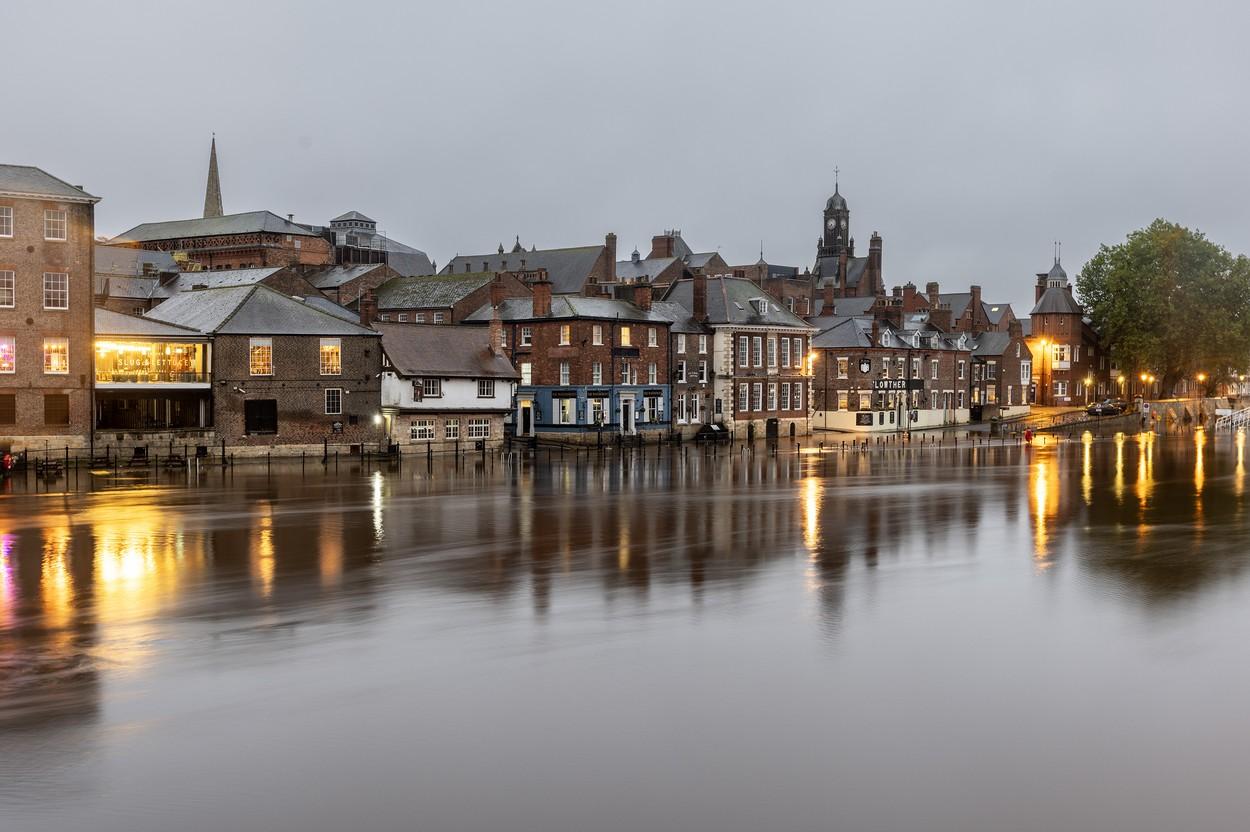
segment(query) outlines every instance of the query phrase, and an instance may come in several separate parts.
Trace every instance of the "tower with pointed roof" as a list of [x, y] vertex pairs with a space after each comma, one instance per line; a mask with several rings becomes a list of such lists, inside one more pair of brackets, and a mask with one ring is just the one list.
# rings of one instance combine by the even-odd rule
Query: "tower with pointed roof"
[[209, 166], [203, 215], [204, 219], [223, 216], [222, 200], [214, 133], [211, 144]]
[[853, 256], [850, 240], [849, 220], [850, 214], [848, 203], [839, 191], [839, 186], [835, 175], [835, 192], [827, 201], [823, 214], [823, 226], [822, 235], [818, 249], [818, 258], [838, 258], [844, 249], [849, 256]]

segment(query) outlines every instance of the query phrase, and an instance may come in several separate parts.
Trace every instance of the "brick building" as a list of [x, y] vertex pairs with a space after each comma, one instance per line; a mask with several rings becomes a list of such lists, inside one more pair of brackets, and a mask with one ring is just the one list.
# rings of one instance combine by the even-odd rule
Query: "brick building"
[[527, 281], [543, 279], [546, 273], [539, 269], [526, 272], [486, 272], [433, 275], [395, 278], [379, 286], [375, 293], [376, 315], [374, 319], [381, 322], [447, 324], [459, 323], [489, 302], [493, 291], [503, 297], [528, 297], [532, 293]]
[[971, 402], [973, 408], [980, 406], [982, 420], [993, 417], [1012, 418], [1026, 414], [1029, 410], [1032, 375], [1032, 354], [1025, 341], [1019, 321], [1013, 321], [1008, 332], [992, 331], [984, 332], [975, 336], [973, 352]]
[[694, 252], [684, 240], [679, 229], [670, 229], [653, 237], [651, 249], [646, 258], [642, 258], [636, 248], [629, 260], [616, 263], [617, 279], [622, 283], [632, 283], [646, 280], [659, 292], [676, 280], [698, 274], [727, 274], [731, 269], [718, 252]]
[[459, 254], [449, 262], [439, 274], [458, 274], [545, 271], [552, 288], [552, 293], [557, 295], [610, 296], [618, 281], [616, 273], [616, 257], [617, 239], [615, 234], [608, 233], [602, 245], [540, 250], [535, 248], [527, 250], [517, 241], [511, 250], [506, 252], [501, 244], [496, 253], [464, 256]]
[[78, 448], [90, 446], [94, 273], [94, 205], [100, 199], [33, 166], [0, 165], [0, 448], [7, 450], [68, 446]]
[[1037, 403], [1052, 406], [1084, 406], [1114, 393], [1112, 382], [1114, 369], [1083, 309], [1073, 296], [1072, 287], [1057, 257], [1049, 272], [1037, 274], [1035, 290], [1036, 303], [1030, 314], [1031, 323], [1027, 346], [1035, 357], [1032, 368]]
[[97, 244], [94, 249], [95, 268], [95, 302], [97, 306], [121, 313], [141, 315], [162, 298], [153, 299], [154, 288], [175, 280], [179, 275], [179, 267], [169, 252], [156, 252]]
[[670, 285], [663, 300], [683, 306], [693, 322], [710, 329], [712, 386], [711, 400], [698, 402], [701, 421], [711, 421], [742, 437], [790, 436], [810, 433], [808, 372], [806, 362], [808, 340], [817, 330], [781, 306], [758, 285], [741, 277], [697, 275]]
[[377, 447], [385, 439], [380, 409], [381, 350], [379, 333], [261, 284], [180, 292], [153, 309], [146, 317], [199, 331], [211, 336], [211, 370], [213, 399], [213, 424], [218, 437], [239, 453], [258, 452], [283, 445], [288, 451], [316, 450], [325, 440], [332, 444]]
[[353, 306], [367, 293], [375, 290], [387, 281], [400, 277], [399, 273], [385, 263], [341, 265], [320, 269], [306, 270], [303, 274], [304, 279], [332, 302], [345, 306]]
[[212, 217], [140, 224], [113, 238], [108, 244], [171, 253], [178, 259], [196, 263], [207, 270], [297, 266], [325, 266], [334, 264], [334, 252], [330, 242], [314, 230], [266, 210]]
[[512, 425], [517, 436], [549, 435], [564, 441], [584, 442], [609, 441], [613, 434], [659, 439], [670, 428], [670, 321], [651, 308], [651, 285], [638, 284], [634, 302], [604, 297], [553, 296], [551, 281], [539, 280], [531, 283], [532, 297], [505, 298], [501, 286], [489, 303], [465, 319], [470, 323], [488, 325], [496, 314], [501, 319], [504, 348], [520, 374]]

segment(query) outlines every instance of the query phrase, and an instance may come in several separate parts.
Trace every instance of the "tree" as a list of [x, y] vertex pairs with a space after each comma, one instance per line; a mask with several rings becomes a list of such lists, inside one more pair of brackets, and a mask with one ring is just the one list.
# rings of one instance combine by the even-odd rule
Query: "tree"
[[1200, 233], [1160, 219], [1146, 228], [1130, 233], [1125, 242], [1113, 246], [1103, 245], [1076, 278], [1079, 297], [1122, 372], [1150, 371], [1161, 377], [1163, 391], [1170, 391], [1178, 380], [1204, 372], [1212, 384], [1245, 367], [1250, 356], [1250, 263], [1245, 256], [1235, 256]]

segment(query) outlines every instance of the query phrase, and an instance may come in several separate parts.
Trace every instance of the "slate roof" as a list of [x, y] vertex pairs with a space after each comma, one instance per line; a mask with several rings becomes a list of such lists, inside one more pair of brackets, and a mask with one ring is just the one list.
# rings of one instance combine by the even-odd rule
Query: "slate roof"
[[375, 291], [379, 309], [437, 308], [444, 307], [448, 308], [494, 279], [494, 272], [478, 272], [461, 274], [447, 274], [392, 278], [379, 286]]
[[466, 264], [471, 272], [484, 268], [489, 271], [520, 270], [522, 258], [526, 269], [546, 269], [554, 294], [577, 294], [581, 293], [598, 258], [606, 250], [603, 245], [581, 247], [498, 253], [454, 257], [439, 274], [464, 273]]
[[417, 376], [432, 375], [444, 377], [519, 379], [519, 373], [505, 355], [492, 353], [490, 346], [490, 332], [488, 327], [451, 325], [423, 325], [379, 323], [376, 328], [382, 337], [382, 348], [397, 373], [402, 376]]
[[1007, 312], [1011, 311], [1011, 304], [992, 304], [983, 302], [983, 308], [988, 319], [993, 325], [998, 325], [1003, 319]]
[[[838, 257], [823, 257], [816, 260], [816, 271], [820, 277], [816, 285], [823, 287], [825, 281], [836, 281], [838, 270]], [[847, 272], [847, 286], [851, 288], [858, 286], [866, 269], [868, 261], [868, 257], [848, 257]]]
[[356, 221], [361, 222], [376, 223], [376, 221], [359, 212], [352, 210], [338, 216], [329, 221], [332, 223], [339, 222]]
[[717, 252], [703, 252], [701, 253], [692, 253], [686, 256], [683, 260], [687, 265], [693, 268], [701, 268], [707, 265], [708, 261], [717, 255]]
[[153, 288], [152, 297], [171, 297], [180, 292], [190, 291], [197, 287], [212, 289], [256, 285], [277, 272], [282, 271], [281, 267], [220, 270], [209, 270], [193, 272], [183, 272], [175, 279], [162, 286], [158, 284]]
[[[505, 299], [500, 308], [500, 318], [509, 321], [518, 321], [580, 318], [642, 322], [668, 322], [668, 318], [655, 309], [644, 311], [631, 302], [607, 298], [591, 298], [570, 295], [566, 296], [553, 296], [551, 314], [546, 318], [536, 319], [533, 314], [533, 297]], [[491, 320], [492, 310], [489, 302], [466, 317], [465, 321], [484, 322]]]
[[350, 322], [359, 322], [359, 314], [336, 303], [320, 295], [310, 295], [298, 299], [303, 303]]
[[115, 237], [112, 242], [144, 242], [182, 238], [263, 232], [307, 236], [319, 236], [316, 232], [305, 226], [291, 222], [269, 211], [255, 211], [214, 217], [149, 223], [141, 224]]
[[811, 348], [854, 348], [871, 346], [871, 319], [852, 317], [836, 318], [820, 319], [820, 326], [828, 322], [830, 326], [811, 338]]
[[361, 264], [359, 265], [343, 265], [331, 267], [308, 275], [307, 279], [316, 289], [332, 289], [340, 286], [379, 268], [383, 268], [386, 264]]
[[59, 200], [94, 203], [101, 199], [90, 194], [81, 188], [70, 184], [36, 167], [30, 166], [0, 164], [0, 194], [21, 197], [53, 197]]
[[178, 272], [178, 266], [171, 253], [97, 244], [95, 248], [94, 267], [96, 274], [117, 275], [144, 276], [144, 264], [150, 264], [159, 272]]
[[[880, 324], [877, 343], [872, 342], [872, 318], [856, 316], [820, 319], [819, 324], [829, 326], [812, 338], [812, 348], [835, 349], [885, 347], [896, 349], [945, 350], [957, 350], [962, 333], [944, 333], [929, 327], [903, 331], [886, 324]], [[969, 336], [965, 342], [967, 350], [974, 350], [978, 343]], [[1009, 338], [1006, 333], [986, 333], [990, 335]], [[914, 339], [919, 335], [919, 346]]]
[[97, 273], [94, 277], [94, 294], [115, 298], [140, 299], [145, 300], [151, 298], [159, 283], [158, 277], [140, 277], [125, 275], [103, 274]]
[[1031, 336], [1031, 319], [1026, 317], [1026, 318], [1020, 320], [1022, 335], [1026, 337]]
[[125, 314], [99, 307], [94, 308], [94, 321], [95, 335], [110, 337], [146, 337], [164, 339], [175, 339], [204, 338], [204, 333], [196, 329], [175, 324], [162, 322], [151, 318]]
[[652, 311], [672, 322], [671, 332], [675, 333], [696, 334], [710, 334], [710, 328], [695, 321], [692, 317], [690, 310], [676, 302], [660, 300], [652, 302]]
[[180, 292], [149, 311], [145, 317], [193, 328], [212, 334], [269, 335], [376, 335], [373, 331], [260, 284]]
[[962, 316], [971, 302], [972, 297], [971, 293], [939, 293], [939, 302], [949, 304], [952, 315], [952, 321]]
[[[735, 324], [761, 326], [784, 326], [807, 329], [813, 328], [802, 319], [790, 312], [762, 290], [759, 285], [747, 279], [724, 276], [707, 277], [707, 311], [709, 324]], [[676, 302], [689, 309], [693, 309], [693, 279], [685, 279], [673, 282], [662, 300]], [[767, 310], [761, 314], [751, 300], [760, 298], [768, 299]]]
[[1030, 314], [1072, 314], [1083, 315], [1084, 311], [1080, 305], [1072, 296], [1066, 287], [1051, 287], [1046, 289]]
[[630, 260], [618, 261], [616, 265], [616, 273], [618, 280], [626, 282], [635, 282], [643, 277], [652, 280], [675, 263], [679, 262], [679, 258], [673, 257], [660, 257], [654, 258], [641, 259], [637, 261]]

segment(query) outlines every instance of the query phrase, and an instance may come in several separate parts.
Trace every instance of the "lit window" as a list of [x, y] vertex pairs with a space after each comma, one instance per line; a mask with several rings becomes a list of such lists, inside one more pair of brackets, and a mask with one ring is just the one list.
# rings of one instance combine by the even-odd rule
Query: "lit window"
[[321, 338], [320, 343], [320, 375], [341, 375], [341, 338]]
[[441, 378], [426, 378], [422, 380], [422, 398], [436, 398], [441, 397]]
[[445, 439], [452, 440], [458, 440], [460, 431], [460, 423], [458, 418], [450, 418], [445, 420], [444, 425], [445, 435]]
[[12, 207], [6, 206], [0, 206], [0, 237], [13, 237], [13, 211]]
[[468, 434], [469, 438], [490, 438], [490, 420], [486, 418], [472, 418], [468, 420]]
[[43, 309], [68, 309], [68, 274], [62, 273], [43, 273]]
[[342, 388], [327, 388], [325, 391], [325, 413], [328, 415], [341, 415], [342, 411]]
[[567, 324], [561, 324], [559, 331], [559, 345], [569, 345], [571, 342], [571, 326]]
[[45, 240], [54, 241], [63, 241], [67, 239], [67, 219], [65, 210], [45, 210], [44, 225], [44, 236]]
[[10, 374], [15, 372], [16, 362], [15, 336], [0, 336], [0, 373]]
[[478, 398], [493, 398], [495, 394], [495, 381], [492, 379], [479, 379], [478, 384]]
[[11, 271], [0, 271], [0, 307], [7, 308], [13, 308], [15, 305], [15, 272]]
[[620, 331], [620, 342], [621, 346], [631, 346], [631, 331], [629, 326], [621, 326]]
[[43, 339], [44, 374], [69, 374], [69, 343], [67, 338], [61, 337], [52, 337]]
[[849, 357], [839, 357], [836, 359], [837, 367], [837, 379], [847, 379], [849, 374]]
[[272, 356], [272, 340], [268, 338], [250, 338], [249, 343], [249, 373], [253, 376], [271, 376], [273, 371]]
[[839, 390], [837, 396], [837, 409], [845, 411], [849, 409], [849, 392], [844, 390]]

